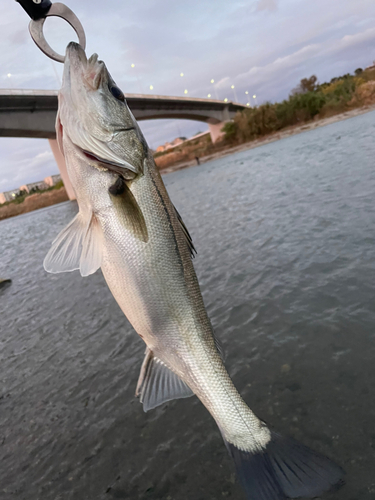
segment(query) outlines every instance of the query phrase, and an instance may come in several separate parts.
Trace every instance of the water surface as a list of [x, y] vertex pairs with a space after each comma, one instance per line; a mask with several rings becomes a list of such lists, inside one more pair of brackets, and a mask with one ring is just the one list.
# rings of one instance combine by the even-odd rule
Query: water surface
[[[295, 438], [338, 461], [347, 471], [347, 486], [328, 497], [334, 500], [370, 500], [375, 498], [375, 400], [374, 396], [375, 320], [375, 205], [375, 112], [357, 117], [168, 175], [164, 178], [171, 196], [191, 233], [198, 252], [195, 265], [209, 315], [227, 354], [226, 365], [238, 389], [255, 413], [278, 431]], [[134, 394], [145, 345], [133, 331], [108, 290], [100, 271], [84, 280], [77, 272], [48, 276], [41, 264], [53, 238], [74, 216], [78, 207], [73, 201], [0, 222], [0, 277], [10, 277], [14, 282], [0, 291], [0, 498], [6, 500], [112, 499], [215, 500], [222, 498], [244, 499], [218, 429], [209, 414], [195, 397], [168, 403], [146, 414]]]

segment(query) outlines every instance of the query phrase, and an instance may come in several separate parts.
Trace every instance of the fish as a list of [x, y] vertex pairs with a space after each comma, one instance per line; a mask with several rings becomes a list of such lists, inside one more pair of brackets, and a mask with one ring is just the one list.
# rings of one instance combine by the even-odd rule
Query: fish
[[334, 462], [291, 438], [279, 435], [253, 413], [235, 387], [225, 367], [221, 345], [216, 338], [204, 305], [192, 258], [196, 252], [190, 233], [170, 199], [147, 143], [121, 91], [96, 53], [88, 59], [80, 44], [72, 42], [67, 46], [62, 85], [58, 95], [58, 111], [56, 121], [57, 138], [78, 203], [79, 210], [76, 216], [60, 233], [53, 242], [44, 261], [45, 270], [52, 273], [68, 272], [78, 270], [83, 277], [91, 275], [100, 268], [111, 292], [125, 315], [146, 346], [136, 390], [145, 412], [174, 399], [197, 396], [215, 420], [234, 463], [248, 500], [277, 500], [300, 497], [312, 498], [343, 483], [344, 470]]

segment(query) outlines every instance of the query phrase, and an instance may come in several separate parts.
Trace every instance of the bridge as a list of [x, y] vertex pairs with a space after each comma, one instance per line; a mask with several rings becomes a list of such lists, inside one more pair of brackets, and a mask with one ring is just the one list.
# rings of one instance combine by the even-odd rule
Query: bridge
[[[0, 137], [48, 138], [70, 199], [75, 199], [74, 193], [67, 175], [65, 162], [57, 147], [55, 129], [55, 121], [58, 104], [57, 95], [59, 91], [49, 90], [24, 90], [2, 89], [0, 93]], [[126, 100], [137, 121], [166, 118], [183, 119], [189, 119], [208, 123], [212, 142], [216, 142], [222, 134], [221, 130], [225, 122], [234, 118], [236, 113], [246, 108], [244, 105], [232, 102], [226, 102], [217, 100], [196, 98], [133, 94], [126, 94]]]

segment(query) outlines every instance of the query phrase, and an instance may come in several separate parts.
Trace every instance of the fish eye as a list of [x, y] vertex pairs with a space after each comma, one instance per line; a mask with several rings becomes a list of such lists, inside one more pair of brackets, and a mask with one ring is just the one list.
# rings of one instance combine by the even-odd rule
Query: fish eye
[[112, 95], [117, 99], [123, 102], [125, 101], [125, 97], [122, 91], [116, 86], [113, 86], [109, 88], [109, 89]]

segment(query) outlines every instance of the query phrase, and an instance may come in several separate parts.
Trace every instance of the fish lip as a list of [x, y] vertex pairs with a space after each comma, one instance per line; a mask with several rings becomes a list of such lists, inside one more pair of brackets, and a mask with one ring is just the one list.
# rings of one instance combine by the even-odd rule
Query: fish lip
[[104, 78], [105, 81], [104, 67], [105, 69], [104, 61], [98, 60], [98, 56], [95, 52], [88, 60], [84, 50], [77, 42], [70, 42], [66, 48], [65, 67], [69, 68], [69, 77], [73, 71], [77, 75], [79, 75], [83, 82], [92, 90], [98, 90]]
[[102, 158], [95, 154], [78, 146], [76, 146], [85, 156], [87, 158], [98, 161], [98, 162], [103, 164], [107, 169], [109, 171], [117, 174], [124, 175], [127, 170], [133, 174], [136, 175], [134, 168], [127, 162], [123, 164], [116, 163]]
[[75, 62], [78, 58], [79, 63], [87, 65], [88, 60], [87, 59], [86, 54], [83, 48], [78, 43], [74, 42], [70, 42], [67, 46], [66, 51], [66, 58], [69, 62], [70, 63]]
[[136, 129], [133, 125], [132, 127], [124, 128], [120, 128], [116, 129], [114, 133], [113, 132], [113, 137], [114, 137], [120, 133], [121, 132], [127, 132], [132, 130], [136, 130]]
[[104, 159], [93, 153], [92, 152], [79, 147], [84, 154], [86, 156], [92, 159], [94, 159], [101, 163], [105, 164], [108, 168], [110, 170], [114, 169], [113, 170], [121, 168], [125, 168], [120, 164]]

